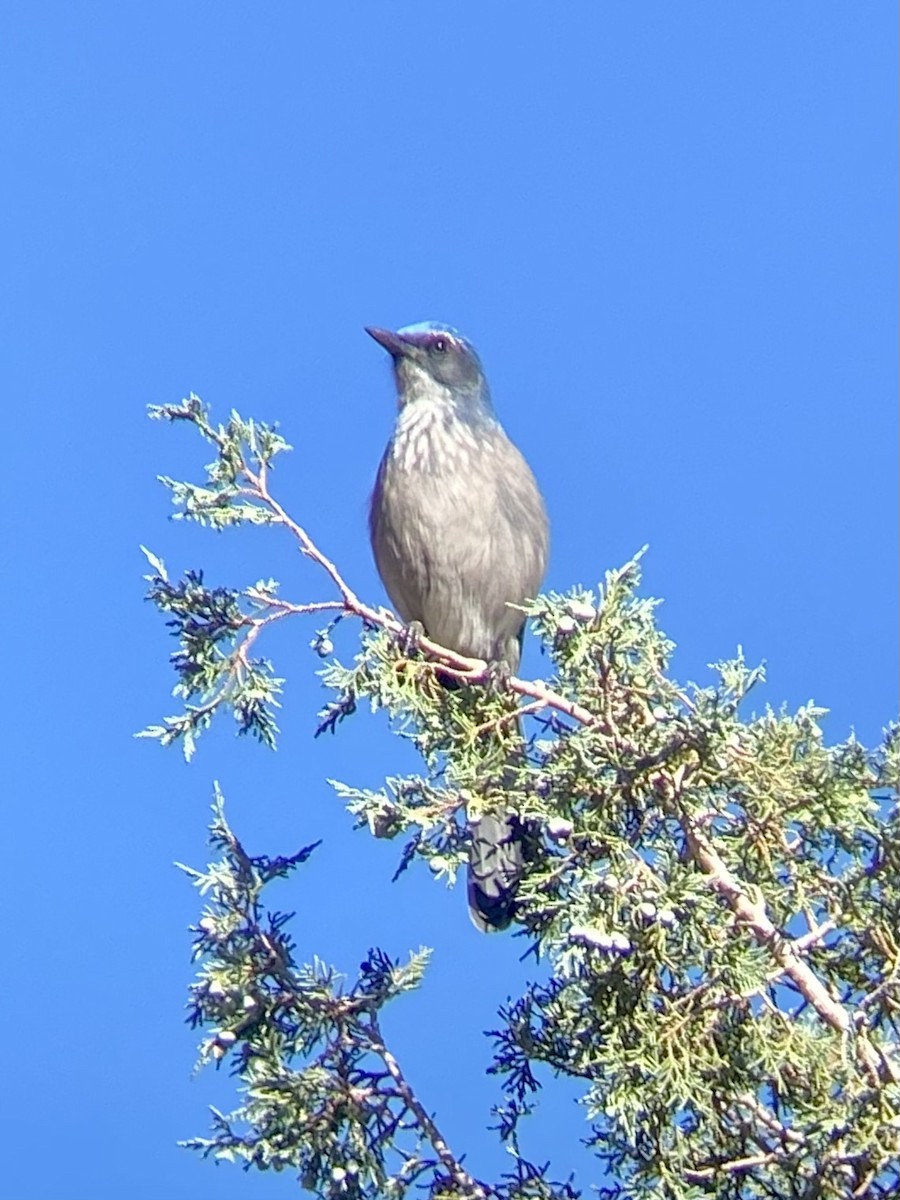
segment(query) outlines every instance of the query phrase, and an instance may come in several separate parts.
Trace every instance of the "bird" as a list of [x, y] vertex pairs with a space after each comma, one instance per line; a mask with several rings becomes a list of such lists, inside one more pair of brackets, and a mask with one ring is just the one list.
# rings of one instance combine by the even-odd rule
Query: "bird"
[[[506, 674], [514, 674], [520, 662], [525, 616], [518, 606], [536, 596], [546, 569], [549, 547], [549, 525], [543, 498], [530, 467], [497, 419], [483, 366], [474, 346], [451, 325], [428, 321], [393, 330], [367, 326], [365, 331], [391, 355], [398, 402], [396, 421], [379, 466], [370, 504], [369, 532], [377, 570], [396, 612], [406, 624], [421, 627], [430, 639], [462, 655], [484, 660]], [[472, 921], [483, 933], [506, 929], [515, 915], [515, 892], [523, 869], [522, 830], [514, 814], [500, 810], [486, 813], [469, 823], [468, 903]]]

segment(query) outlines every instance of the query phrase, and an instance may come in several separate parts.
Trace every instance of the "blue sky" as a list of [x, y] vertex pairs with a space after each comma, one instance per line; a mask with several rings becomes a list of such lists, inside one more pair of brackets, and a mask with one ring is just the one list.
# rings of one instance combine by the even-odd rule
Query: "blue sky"
[[[295, 1195], [293, 1181], [204, 1164], [174, 1143], [207, 1130], [206, 1104], [231, 1104], [226, 1076], [190, 1078], [195, 1037], [182, 1023], [195, 895], [171, 862], [206, 863], [205, 830], [213, 778], [221, 781], [233, 823], [252, 851], [282, 853], [322, 837], [325, 845], [276, 902], [298, 910], [298, 946], [352, 973], [372, 943], [398, 955], [426, 943], [436, 954], [424, 990], [399, 1002], [385, 1024], [407, 1073], [475, 1174], [496, 1175], [505, 1158], [485, 1128], [496, 1085], [483, 1074], [497, 1006], [522, 987], [521, 940], [480, 937], [468, 923], [462, 891], [447, 892], [419, 868], [390, 883], [399, 848], [355, 833], [325, 779], [372, 786], [408, 762], [380, 719], [361, 714], [334, 739], [311, 740], [321, 699], [307, 625], [282, 628], [269, 647], [289, 684], [277, 754], [215, 730], [190, 764], [130, 735], [172, 709], [165, 629], [141, 597], [142, 541], [178, 570], [201, 565], [215, 582], [241, 583], [274, 574], [293, 600], [324, 598], [324, 582], [275, 534], [215, 536], [173, 524], [155, 474], [194, 475], [206, 458], [198, 440], [144, 419], [145, 407], [196, 391], [215, 408], [278, 421], [296, 450], [278, 466], [280, 494], [364, 598], [382, 601], [365, 534], [365, 505], [395, 403], [384, 355], [361, 328], [439, 318], [460, 327], [481, 350], [501, 417], [542, 481], [554, 530], [548, 586], [591, 585], [649, 542], [644, 591], [664, 598], [659, 621], [678, 646], [673, 669], [682, 679], [709, 680], [706, 665], [735, 651], [768, 661], [769, 683], [755, 703], [828, 706], [827, 735], [873, 741], [897, 708], [895, 8], [887, 3], [575, 3], [343, 4], [19, 3], [5, 4], [0, 29], [3, 386], [6, 400], [6, 793], [7, 879], [6, 1194], [19, 1200], [258, 1198]], [[570, 1088], [552, 1088], [523, 1148], [589, 1186], [599, 1172], [577, 1145], [583, 1122]], [[542, 669], [532, 645], [523, 670]]]

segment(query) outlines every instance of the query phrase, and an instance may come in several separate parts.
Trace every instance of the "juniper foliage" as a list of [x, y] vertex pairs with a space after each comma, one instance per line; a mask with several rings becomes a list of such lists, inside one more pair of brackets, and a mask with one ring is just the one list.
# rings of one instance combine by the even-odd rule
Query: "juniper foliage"
[[[491, 1068], [498, 1080], [497, 1128], [512, 1152], [513, 1171], [494, 1183], [470, 1176], [383, 1042], [377, 1017], [384, 1005], [416, 987], [428, 964], [426, 949], [402, 964], [375, 948], [352, 983], [321, 963], [295, 963], [288, 915], [269, 911], [262, 898], [268, 881], [301, 868], [311, 848], [287, 858], [250, 858], [229, 828], [218, 796], [210, 834], [221, 860], [193, 877], [209, 904], [194, 933], [200, 970], [191, 995], [191, 1021], [206, 1031], [200, 1062], [228, 1060], [243, 1086], [243, 1101], [231, 1116], [215, 1113], [212, 1137], [187, 1143], [203, 1153], [260, 1168], [296, 1169], [302, 1186], [324, 1196], [398, 1196], [575, 1197], [573, 1181], [556, 1182], [519, 1152], [519, 1123], [540, 1097], [538, 1063], [582, 1082], [591, 1143], [608, 1176], [604, 1197], [887, 1198], [900, 1188], [900, 806], [900, 729], [891, 725], [878, 749], [824, 743], [818, 707], [747, 715], [745, 698], [763, 674], [741, 657], [716, 664], [711, 685], [680, 687], [667, 672], [672, 647], [655, 622], [655, 602], [640, 595], [640, 555], [595, 587], [537, 597], [529, 611], [550, 665], [545, 681], [510, 680], [499, 688], [485, 668], [420, 638], [414, 647], [391, 615], [365, 604], [269, 489], [272, 460], [288, 447], [276, 430], [236, 415], [217, 427], [197, 396], [151, 415], [193, 425], [215, 452], [202, 485], [164, 479], [180, 516], [219, 529], [242, 523], [281, 525], [332, 583], [334, 600], [304, 604], [282, 600], [272, 579], [241, 588], [212, 587], [197, 570], [174, 582], [150, 552], [149, 594], [179, 642], [172, 659], [182, 710], [143, 734], [190, 752], [218, 712], [231, 711], [239, 730], [273, 746], [282, 680], [251, 649], [270, 623], [289, 617], [358, 618], [360, 650], [351, 664], [334, 658], [329, 624], [314, 633], [329, 696], [320, 729], [335, 730], [362, 707], [382, 709], [421, 753], [422, 771], [383, 781], [333, 782], [338, 796], [375, 837], [404, 839], [400, 866], [423, 858], [437, 877], [451, 880], [466, 858], [464, 814], [495, 802], [499, 789], [529, 830], [529, 862], [520, 889], [520, 923], [551, 975], [500, 1010]], [[531, 740], [516, 754], [518, 714], [530, 716]], [[438, 685], [438, 669], [470, 684], [452, 691]]]

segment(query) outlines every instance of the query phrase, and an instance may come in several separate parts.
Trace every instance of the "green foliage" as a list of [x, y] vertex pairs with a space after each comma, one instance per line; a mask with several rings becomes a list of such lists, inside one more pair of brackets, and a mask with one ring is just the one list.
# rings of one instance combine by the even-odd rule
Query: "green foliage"
[[[817, 706], [745, 716], [745, 699], [763, 673], [737, 658], [715, 665], [711, 685], [681, 687], [667, 675], [671, 645], [655, 624], [655, 602], [639, 595], [640, 557], [607, 575], [601, 587], [537, 598], [529, 613], [549, 659], [546, 681], [505, 680], [404, 635], [390, 616], [364, 605], [268, 490], [265, 469], [282, 440], [237, 417], [216, 430], [196, 397], [156, 415], [193, 422], [218, 451], [203, 488], [166, 481], [184, 514], [219, 528], [241, 521], [281, 523], [330, 577], [338, 598], [324, 604], [287, 604], [270, 581], [242, 591], [207, 587], [198, 571], [173, 584], [151, 555], [150, 595], [180, 641], [173, 659], [184, 711], [146, 734], [189, 749], [219, 708], [233, 711], [240, 728], [272, 744], [280, 679], [246, 651], [271, 620], [329, 609], [364, 621], [360, 651], [349, 666], [332, 659], [327, 629], [315, 637], [330, 698], [320, 728], [333, 730], [362, 708], [385, 709], [398, 735], [413, 741], [424, 766], [415, 775], [333, 785], [352, 814], [378, 838], [404, 837], [400, 868], [423, 858], [436, 876], [451, 879], [466, 857], [467, 817], [502, 803], [518, 813], [528, 831], [529, 861], [519, 888], [519, 921], [550, 974], [501, 1011], [492, 1067], [502, 1090], [495, 1113], [516, 1169], [498, 1184], [475, 1181], [449, 1149], [381, 1041], [376, 1013], [425, 970], [425, 952], [402, 967], [377, 950], [355, 984], [343, 984], [329, 969], [294, 964], [284, 916], [263, 917], [258, 893], [273, 875], [270, 860], [248, 859], [216, 810], [212, 837], [226, 857], [196, 881], [215, 898], [197, 931], [204, 966], [193, 993], [192, 1020], [212, 1030], [201, 1051], [202, 1060], [230, 1058], [245, 1087], [246, 1101], [232, 1118], [215, 1115], [214, 1137], [190, 1145], [256, 1166], [294, 1167], [306, 1187], [325, 1195], [399, 1195], [415, 1182], [429, 1195], [569, 1196], [572, 1184], [553, 1184], [519, 1153], [519, 1122], [540, 1100], [536, 1063], [581, 1081], [593, 1148], [609, 1173], [608, 1197], [883, 1197], [900, 1188], [900, 807], [900, 730], [894, 725], [874, 753], [855, 742], [826, 746]], [[440, 685], [447, 673], [469, 682], [453, 690]], [[274, 860], [283, 875], [302, 859]], [[521, 717], [530, 716], [528, 741], [521, 744]]]
[[178, 679], [172, 694], [184, 700], [184, 711], [144, 730], [139, 736], [158, 739], [163, 746], [179, 741], [186, 759], [191, 759], [197, 738], [223, 706], [230, 709], [241, 733], [249, 733], [270, 748], [274, 748], [278, 729], [273, 713], [284, 681], [274, 675], [272, 664], [264, 659], [250, 657], [248, 651], [272, 609], [277, 586], [273, 581], [260, 581], [243, 594], [230, 589], [205, 587], [202, 571], [187, 571], [181, 581], [171, 583], [162, 560], [143, 549], [154, 572], [144, 577], [150, 585], [146, 595], [160, 611], [169, 615], [168, 626], [179, 641], [179, 649], [169, 657]]
[[[400, 963], [378, 948], [370, 950], [354, 983], [323, 963], [297, 964], [288, 927], [292, 914], [268, 910], [261, 896], [270, 881], [290, 875], [316, 848], [311, 845], [288, 857], [249, 856], [227, 824], [222, 797], [217, 788], [210, 831], [211, 846], [223, 856], [203, 872], [184, 867], [207, 902], [195, 930], [194, 956], [202, 965], [191, 990], [190, 1023], [208, 1030], [200, 1051], [200, 1065], [232, 1058], [232, 1070], [242, 1081], [243, 1103], [232, 1115], [213, 1110], [213, 1136], [182, 1143], [208, 1156], [261, 1169], [295, 1169], [304, 1188], [326, 1197], [403, 1197], [413, 1188], [427, 1187], [432, 1195], [477, 1195], [480, 1188], [450, 1153], [430, 1116], [421, 1106], [384, 1041], [377, 1017], [387, 1002], [419, 987], [430, 953], [424, 947]], [[511, 1197], [565, 1197], [570, 1190], [553, 1188], [522, 1160], [515, 1177], [493, 1194]]]
[[[260, 581], [241, 592], [229, 588], [206, 588], [201, 571], [188, 570], [180, 581], [172, 582], [161, 559], [142, 547], [152, 569], [147, 596], [169, 619], [167, 623], [181, 647], [170, 657], [178, 678], [173, 694], [185, 702], [184, 711], [146, 729], [140, 736], [155, 738], [164, 746], [179, 741], [186, 759], [193, 755], [196, 740], [222, 706], [230, 707], [240, 733], [248, 733], [273, 749], [278, 728], [273, 715], [284, 680], [276, 677], [269, 661], [249, 657], [249, 650], [264, 625], [286, 614], [284, 606], [278, 605], [276, 581]], [[207, 465], [205, 485], [176, 481], [166, 476], [158, 477], [171, 493], [176, 519], [188, 519], [218, 530], [245, 524], [275, 524], [280, 520], [278, 508], [268, 501], [266, 479], [276, 455], [291, 449], [274, 427], [241, 418], [235, 411], [225, 425], [214, 426], [200, 398], [192, 394], [179, 405], [151, 406], [151, 418], [192, 424], [216, 451], [215, 459]]]
[[251, 420], [245, 421], [234, 411], [224, 426], [214, 426], [201, 399], [192, 393], [181, 405], [151, 406], [149, 412], [153, 419], [192, 423], [216, 451], [216, 457], [206, 468], [205, 486], [177, 481], [162, 475], [159, 480], [171, 491], [173, 504], [179, 509], [175, 518], [192, 520], [215, 529], [222, 529], [244, 523], [267, 524], [276, 522], [278, 518], [257, 494], [245, 486], [249, 481], [247, 471], [258, 476], [271, 467], [277, 454], [292, 449], [274, 428]]

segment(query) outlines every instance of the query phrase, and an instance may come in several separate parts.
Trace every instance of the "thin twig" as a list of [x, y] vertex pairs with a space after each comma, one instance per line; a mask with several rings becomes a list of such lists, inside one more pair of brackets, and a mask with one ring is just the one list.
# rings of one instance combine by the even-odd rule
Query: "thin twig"
[[693, 1183], [701, 1183], [723, 1173], [728, 1173], [734, 1175], [744, 1174], [761, 1166], [768, 1166], [778, 1161], [779, 1155], [774, 1152], [768, 1152], [745, 1157], [698, 1169], [688, 1169], [684, 1170], [684, 1176], [687, 1181]]
[[485, 1200], [487, 1194], [484, 1188], [473, 1179], [453, 1154], [430, 1114], [424, 1109], [402, 1072], [396, 1060], [386, 1045], [374, 1012], [369, 1012], [366, 1030], [370, 1049], [381, 1058], [403, 1102], [414, 1115], [420, 1128], [427, 1137], [440, 1161], [455, 1185], [474, 1200]]

